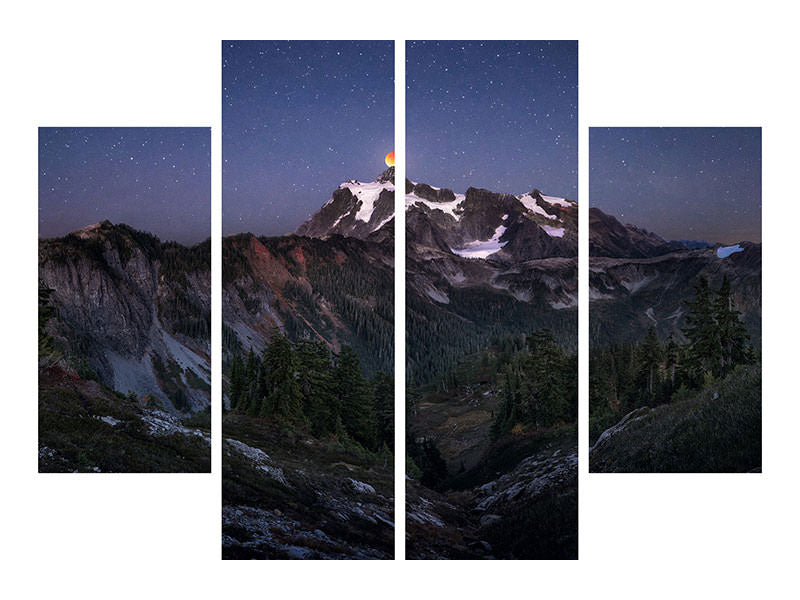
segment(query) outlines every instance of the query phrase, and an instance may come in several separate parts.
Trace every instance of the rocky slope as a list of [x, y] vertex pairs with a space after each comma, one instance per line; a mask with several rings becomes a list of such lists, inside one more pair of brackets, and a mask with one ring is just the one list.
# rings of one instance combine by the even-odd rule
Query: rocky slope
[[223, 559], [392, 559], [394, 551], [394, 533], [393, 466], [389, 456], [381, 459], [335, 440], [318, 440], [301, 431], [264, 420], [230, 414], [224, 418], [223, 471]]
[[58, 316], [48, 324], [49, 332], [58, 342], [66, 358], [66, 365], [86, 377], [92, 377], [120, 392], [152, 396], [167, 410], [174, 413], [192, 413], [210, 405], [210, 241], [188, 248], [175, 243], [162, 243], [154, 236], [105, 221], [57, 239], [39, 239], [39, 277], [44, 286], [53, 290], [50, 298]]
[[247, 233], [223, 239], [223, 312], [225, 350], [262, 351], [274, 331], [282, 331], [293, 339], [305, 338], [323, 341], [337, 353], [344, 343], [357, 351], [368, 372], [391, 372], [393, 357], [393, 247], [391, 242], [378, 242], [334, 235], [324, 239], [294, 236], [275, 238], [258, 238]]
[[589, 210], [589, 253], [591, 257], [632, 258], [644, 258], [656, 256], [682, 250], [686, 248], [681, 242], [664, 240], [656, 234], [630, 224], [622, 225], [617, 219], [592, 206]]
[[645, 407], [639, 408], [624, 416], [619, 422], [602, 433], [590, 450], [590, 472], [761, 472], [761, 419], [762, 415], [761, 392], [761, 364], [739, 367], [724, 380], [712, 382], [688, 398], [653, 408]]
[[87, 381], [57, 366], [40, 371], [39, 380], [38, 419], [39, 472], [210, 472], [210, 419], [194, 419], [186, 423], [147, 402], [146, 397], [136, 399], [121, 394], [95, 381]]

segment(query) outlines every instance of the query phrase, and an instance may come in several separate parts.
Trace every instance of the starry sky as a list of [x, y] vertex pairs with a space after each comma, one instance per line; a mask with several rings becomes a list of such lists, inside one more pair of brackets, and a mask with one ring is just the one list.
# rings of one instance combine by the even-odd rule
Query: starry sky
[[578, 46], [576, 41], [408, 41], [406, 51], [407, 68], [406, 81], [407, 174], [410, 179], [463, 192], [470, 186], [519, 195], [538, 187], [545, 194], [577, 200]]
[[210, 236], [210, 128], [113, 128], [43, 128], [39, 130], [39, 236], [46, 238], [63, 236], [70, 232], [104, 220], [117, 224], [124, 223], [130, 226], [156, 235], [163, 241], [173, 240], [187, 245], [202, 241]]
[[744, 241], [761, 242], [761, 128], [700, 128], [644, 127], [640, 128], [590, 128], [590, 204], [626, 223], [630, 223], [654, 232], [666, 239], [688, 239], [724, 243]]
[[223, 120], [223, 235], [246, 232], [264, 235], [280, 235], [292, 232], [323, 205], [340, 183], [350, 179], [373, 181], [386, 169], [383, 157], [393, 149], [394, 125], [394, 46], [392, 41], [222, 41]]

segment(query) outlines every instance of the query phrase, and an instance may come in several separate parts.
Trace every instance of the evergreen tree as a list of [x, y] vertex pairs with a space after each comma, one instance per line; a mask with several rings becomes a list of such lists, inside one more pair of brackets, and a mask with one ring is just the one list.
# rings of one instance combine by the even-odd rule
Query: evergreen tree
[[265, 350], [263, 364], [265, 368], [264, 382], [265, 392], [259, 414], [263, 417], [273, 417], [289, 420], [298, 419], [301, 415], [301, 394], [297, 379], [297, 364], [292, 347], [288, 339], [282, 334], [278, 333], [274, 336]]
[[682, 331], [689, 341], [687, 352], [687, 367], [686, 372], [693, 384], [698, 385], [702, 383], [708, 374], [714, 374], [720, 351], [720, 344], [719, 331], [715, 322], [710, 288], [706, 279], [701, 277], [695, 285], [695, 299], [686, 302], [689, 311], [686, 317], [686, 326]]
[[371, 408], [372, 400], [369, 389], [364, 378], [361, 373], [358, 357], [351, 347], [343, 346], [338, 357], [338, 362], [335, 372], [335, 388], [342, 424], [346, 432], [357, 441], [369, 448], [373, 448], [375, 439], [375, 423], [374, 414]]
[[301, 395], [302, 410], [311, 425], [312, 433], [318, 437], [327, 435], [335, 431], [336, 424], [333, 411], [334, 401], [334, 395], [332, 375], [331, 355], [325, 343], [307, 340], [302, 340], [296, 344], [296, 350], [298, 365], [298, 383]]
[[644, 396], [648, 403], [658, 402], [657, 394], [659, 385], [658, 377], [659, 365], [662, 359], [662, 350], [654, 329], [651, 326], [643, 342], [638, 346], [637, 359], [639, 364], [638, 369], [638, 379], [642, 381]]
[[717, 375], [722, 376], [730, 372], [735, 365], [750, 362], [750, 356], [748, 344], [749, 337], [734, 305], [730, 283], [725, 275], [722, 285], [716, 293], [713, 303], [713, 311], [719, 335], [720, 351], [717, 364], [718, 370]]
[[373, 381], [374, 397], [374, 410], [376, 421], [377, 430], [376, 441], [376, 446], [380, 447], [385, 444], [389, 450], [394, 451], [394, 381], [392, 377], [384, 373], [378, 373]]
[[230, 409], [236, 411], [245, 394], [246, 378], [245, 367], [239, 354], [235, 352], [231, 363], [229, 379], [230, 383], [229, 396]]

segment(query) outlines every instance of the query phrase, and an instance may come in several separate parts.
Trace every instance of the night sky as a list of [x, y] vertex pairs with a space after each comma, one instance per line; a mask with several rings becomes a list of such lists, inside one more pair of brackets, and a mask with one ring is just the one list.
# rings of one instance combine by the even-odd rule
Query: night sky
[[222, 47], [223, 113], [223, 235], [245, 232], [268, 235], [291, 233], [325, 203], [340, 183], [350, 179], [372, 181], [385, 169], [384, 156], [393, 149], [394, 117], [394, 44], [390, 41], [223, 41]]
[[70, 232], [104, 220], [117, 224], [124, 223], [130, 226], [156, 235], [163, 241], [173, 240], [189, 245], [210, 237], [210, 128], [145, 128], [39, 128], [39, 237], [60, 237]]
[[618, 218], [624, 223], [630, 223], [652, 231], [667, 239], [689, 239], [725, 243], [744, 241], [761, 242], [761, 128], [590, 128], [590, 204]]
[[545, 194], [577, 200], [577, 101], [577, 41], [466, 41], [408, 41], [406, 50], [407, 70], [406, 126], [407, 130], [407, 174], [410, 179], [463, 192], [470, 186], [519, 195], [538, 187]]

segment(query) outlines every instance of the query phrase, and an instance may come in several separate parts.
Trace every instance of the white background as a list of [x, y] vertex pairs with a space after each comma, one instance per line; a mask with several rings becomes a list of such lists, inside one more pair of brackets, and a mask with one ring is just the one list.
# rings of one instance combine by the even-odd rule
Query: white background
[[[645, 2], [544, 3], [491, 1], [478, 10], [466, 2], [439, 7], [432, 2], [370, 3], [162, 2], [40, 2], [5, 6], [2, 19], [2, 191], [6, 213], [2, 235], [2, 336], [3, 402], [1, 443], [2, 592], [7, 598], [274, 597], [549, 597], [797, 597], [798, 479], [797, 305], [798, 121], [797, 15], [779, 8], [790, 3], [669, 2], [650, 9]], [[587, 126], [644, 125], [763, 126], [763, 211], [764, 473], [760, 475], [587, 475], [587, 432], [581, 433], [580, 518], [580, 560], [567, 562], [495, 562], [272, 563], [220, 561], [219, 417], [215, 412], [214, 475], [37, 475], [36, 443], [37, 126], [212, 125], [213, 207], [212, 240], [220, 235], [220, 39], [297, 39], [578, 39], [580, 56], [580, 201], [587, 206]], [[581, 419], [587, 419], [586, 351], [581, 356]], [[587, 256], [586, 210], [581, 211], [581, 256]], [[219, 245], [214, 243], [215, 299], [219, 298]], [[586, 331], [587, 300], [581, 295], [581, 333]], [[398, 286], [402, 286], [403, 260], [398, 254]], [[586, 290], [586, 264], [583, 260], [580, 283]], [[398, 172], [402, 167], [402, 148], [398, 145]], [[217, 302], [213, 324], [220, 324]]]

